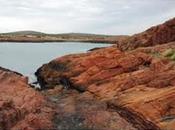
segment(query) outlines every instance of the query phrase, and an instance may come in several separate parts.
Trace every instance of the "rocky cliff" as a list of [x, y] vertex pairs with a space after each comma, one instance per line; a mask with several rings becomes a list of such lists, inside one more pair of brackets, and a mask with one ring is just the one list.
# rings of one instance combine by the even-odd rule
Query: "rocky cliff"
[[[132, 130], [169, 130], [175, 128], [175, 106], [174, 102], [175, 98], [175, 43], [174, 34], [174, 18], [164, 24], [152, 28], [143, 33], [135, 35], [128, 40], [126, 44], [99, 49], [86, 53], [70, 55], [65, 56], [55, 59], [39, 68], [36, 74], [44, 92], [45, 96], [49, 98], [51, 102], [55, 102], [57, 128], [63, 129], [64, 128], [69, 129], [73, 128], [80, 129], [90, 129], [95, 130], [100, 129], [119, 130], [117, 129]], [[61, 88], [60, 85], [64, 85]]]
[[160, 25], [152, 27], [145, 31], [141, 33], [137, 34], [134, 35], [117, 43], [118, 47], [123, 50], [130, 50], [134, 49], [138, 47], [144, 47], [153, 46], [158, 44], [162, 44], [170, 42], [175, 41], [175, 18], [172, 19]]

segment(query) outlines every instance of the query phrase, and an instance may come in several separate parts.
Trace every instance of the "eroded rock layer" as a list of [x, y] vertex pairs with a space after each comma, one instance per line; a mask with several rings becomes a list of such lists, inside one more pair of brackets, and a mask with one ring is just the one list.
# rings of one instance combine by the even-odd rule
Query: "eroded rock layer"
[[0, 68], [0, 130], [24, 130], [49, 129], [53, 128], [52, 117], [53, 119], [53, 113], [54, 113], [51, 107], [48, 102], [47, 102], [43, 96], [31, 88], [28, 84], [28, 79], [25, 77], [15, 72], [2, 68]]
[[123, 40], [117, 43], [118, 48], [120, 48], [122, 50], [131, 50], [140, 47], [144, 47], [153, 46], [158, 44], [162, 44], [170, 42], [175, 41], [175, 18], [172, 19], [160, 25], [152, 27], [147, 30], [141, 33], [137, 34], [136, 34], [130, 37], [125, 40]]
[[[58, 114], [62, 113], [60, 117], [67, 120], [72, 117], [72, 113], [77, 114], [84, 119], [81, 123], [91, 127], [89, 128], [109, 128], [130, 130], [131, 129], [148, 130], [171, 129], [175, 128], [175, 106], [174, 102], [175, 98], [175, 63], [173, 58], [175, 46], [175, 42], [166, 44], [158, 45], [153, 47], [139, 48], [133, 51], [122, 52], [114, 46], [112, 47], [105, 48], [82, 54], [70, 55], [55, 59], [49, 63], [42, 66], [36, 73], [43, 88], [53, 88], [53, 91], [59, 88], [58, 85], [63, 84], [68, 90], [63, 90], [71, 93], [71, 94], [61, 94], [62, 90], [56, 94], [51, 93], [59, 97], [55, 99], [59, 109]], [[112, 121], [106, 125], [105, 124], [106, 120]], [[60, 99], [63, 95], [66, 97]], [[45, 93], [48, 97], [48, 92]], [[95, 111], [95, 114], [90, 113]], [[75, 97], [71, 95], [75, 94]], [[73, 91], [76, 91], [76, 94]]]

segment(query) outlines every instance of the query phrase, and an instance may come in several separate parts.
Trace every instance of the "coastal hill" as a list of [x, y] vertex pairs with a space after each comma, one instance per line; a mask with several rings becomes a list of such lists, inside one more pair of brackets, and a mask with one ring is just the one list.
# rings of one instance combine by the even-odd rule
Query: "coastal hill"
[[1, 35], [7, 35], [11, 36], [9, 35], [15, 36], [16, 35], [20, 36], [21, 34], [21, 36], [30, 35], [45, 35], [45, 33], [34, 31], [30, 30], [32, 31], [29, 30], [25, 30], [27, 31], [19, 31], [6, 33], [1, 33]]
[[37, 91], [31, 88], [32, 86], [27, 83], [27, 78], [15, 72], [0, 67], [0, 118], [0, 129], [5, 130], [9, 129], [14, 130], [33, 130], [40, 129], [77, 130], [174, 130], [175, 126], [175, 41], [174, 36], [175, 18], [169, 21], [155, 27], [151, 28], [144, 32], [132, 36], [127, 39], [122, 41], [113, 46], [105, 48], [93, 50], [86, 53], [66, 55], [66, 56], [56, 58], [40, 67], [35, 73], [41, 86], [41, 90]]
[[54, 34], [49, 34], [40, 32], [32, 31], [16, 31], [18, 32], [1, 33], [0, 36], [0, 42], [35, 42], [85, 42], [102, 43], [109, 43], [118, 42], [122, 40], [123, 40], [129, 36], [123, 35], [104, 35], [94, 34], [76, 33], [72, 33]]

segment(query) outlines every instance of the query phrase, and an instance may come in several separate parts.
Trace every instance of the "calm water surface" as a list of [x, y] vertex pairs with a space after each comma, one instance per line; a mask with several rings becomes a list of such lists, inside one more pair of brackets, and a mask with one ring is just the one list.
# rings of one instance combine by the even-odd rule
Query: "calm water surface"
[[101, 44], [81, 43], [75, 43], [77, 42], [71, 43], [64, 42], [62, 43], [0, 43], [0, 66], [16, 71], [23, 74], [27, 76], [33, 75], [34, 73], [42, 64], [47, 63], [55, 58], [68, 54], [78, 53], [85, 52], [90, 49], [97, 47], [102, 47], [111, 46], [108, 44]]

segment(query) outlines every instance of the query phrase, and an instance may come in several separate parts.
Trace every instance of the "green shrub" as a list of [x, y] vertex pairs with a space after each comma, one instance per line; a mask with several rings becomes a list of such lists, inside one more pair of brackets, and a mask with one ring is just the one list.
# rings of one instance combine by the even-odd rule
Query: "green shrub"
[[170, 59], [175, 61], [175, 52], [170, 58]]
[[175, 50], [173, 49], [168, 49], [161, 54], [165, 57], [170, 57], [174, 55], [175, 54]]

